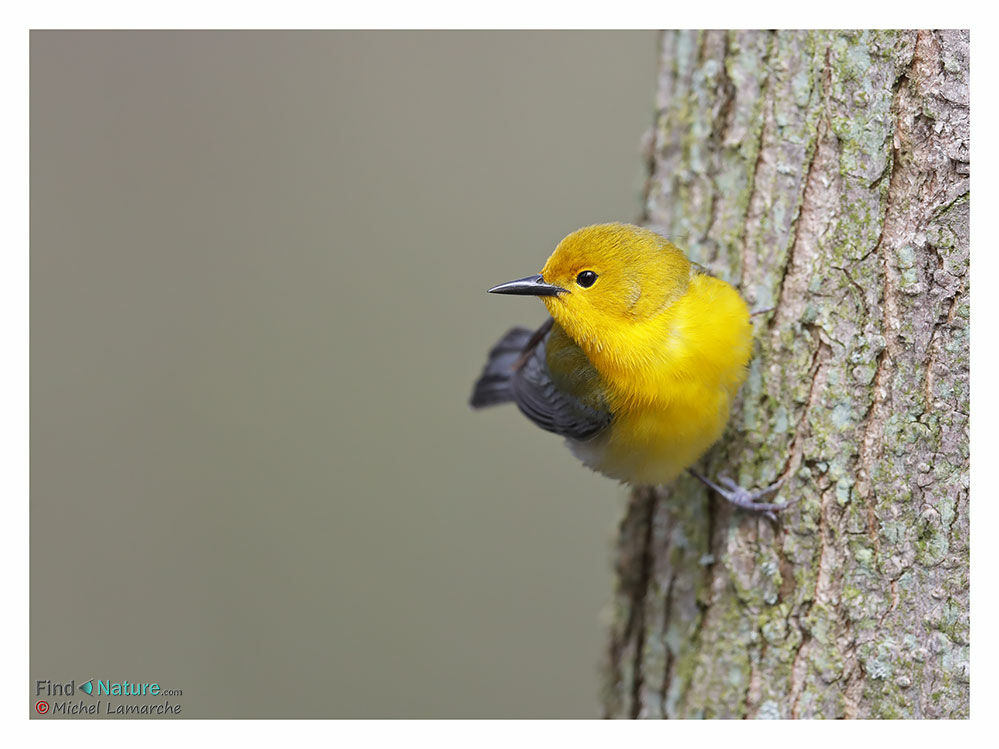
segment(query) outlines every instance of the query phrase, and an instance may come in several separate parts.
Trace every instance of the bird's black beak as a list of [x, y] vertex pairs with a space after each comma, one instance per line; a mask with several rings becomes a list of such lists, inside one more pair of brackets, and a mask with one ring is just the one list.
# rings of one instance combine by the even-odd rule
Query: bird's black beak
[[517, 295], [548, 296], [556, 296], [562, 293], [567, 293], [567, 289], [545, 282], [540, 274], [500, 284], [489, 289], [489, 293]]

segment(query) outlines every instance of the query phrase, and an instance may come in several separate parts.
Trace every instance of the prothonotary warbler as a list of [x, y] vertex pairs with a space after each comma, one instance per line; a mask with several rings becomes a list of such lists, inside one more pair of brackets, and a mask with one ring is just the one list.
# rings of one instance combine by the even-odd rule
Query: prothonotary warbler
[[[537, 331], [514, 327], [491, 349], [486, 366], [473, 391], [471, 406], [480, 408], [512, 401], [537, 426], [565, 437], [570, 448], [584, 464], [605, 475], [633, 485], [664, 485], [692, 466], [723, 433], [733, 399], [746, 375], [753, 342], [749, 308], [731, 285], [704, 272], [663, 236], [642, 227], [613, 223], [584, 227], [562, 239], [540, 273], [493, 287], [491, 293], [539, 296], [551, 316]], [[722, 477], [723, 487], [690, 471], [731, 503], [749, 509], [774, 511], [787, 505], [756, 502], [781, 483], [751, 492]]]

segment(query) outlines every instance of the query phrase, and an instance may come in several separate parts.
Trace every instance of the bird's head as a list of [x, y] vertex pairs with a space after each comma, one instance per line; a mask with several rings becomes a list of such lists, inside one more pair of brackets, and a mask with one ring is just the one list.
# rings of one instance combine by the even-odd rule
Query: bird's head
[[583, 227], [561, 240], [539, 275], [497, 285], [489, 292], [540, 296], [552, 316], [572, 338], [585, 348], [601, 349], [620, 332], [660, 314], [686, 292], [691, 275], [691, 265], [683, 253], [662, 236], [644, 228], [620, 223], [612, 223]]

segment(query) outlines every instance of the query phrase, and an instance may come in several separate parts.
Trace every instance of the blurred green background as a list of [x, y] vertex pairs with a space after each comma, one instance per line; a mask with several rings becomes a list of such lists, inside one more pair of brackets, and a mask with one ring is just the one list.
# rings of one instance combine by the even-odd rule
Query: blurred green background
[[600, 665], [606, 642], [600, 611], [612, 600], [611, 545], [625, 490], [581, 467], [556, 437], [534, 428], [512, 406], [475, 414], [465, 404], [487, 349], [511, 324], [540, 324], [545, 312], [537, 300], [486, 296], [486, 287], [538, 271], [560, 237], [583, 224], [636, 218], [644, 171], [638, 141], [652, 120], [656, 48], [654, 32], [44, 32], [31, 34], [31, 680], [128, 679], [181, 689], [185, 717], [597, 717]]

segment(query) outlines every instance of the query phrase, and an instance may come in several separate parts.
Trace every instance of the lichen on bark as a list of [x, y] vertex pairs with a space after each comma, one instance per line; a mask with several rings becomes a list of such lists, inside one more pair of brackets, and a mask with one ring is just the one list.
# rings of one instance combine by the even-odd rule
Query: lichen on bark
[[775, 309], [756, 318], [756, 352], [726, 437], [702, 462], [708, 472], [732, 474], [744, 487], [788, 477], [779, 496], [798, 501], [777, 524], [732, 508], [687, 479], [666, 488], [635, 491], [619, 535], [618, 576], [604, 691], [606, 715], [638, 717], [964, 717], [968, 716], [969, 278], [969, 36], [967, 31], [673, 32], [663, 34], [644, 217], [715, 273], [736, 284], [753, 307]]

